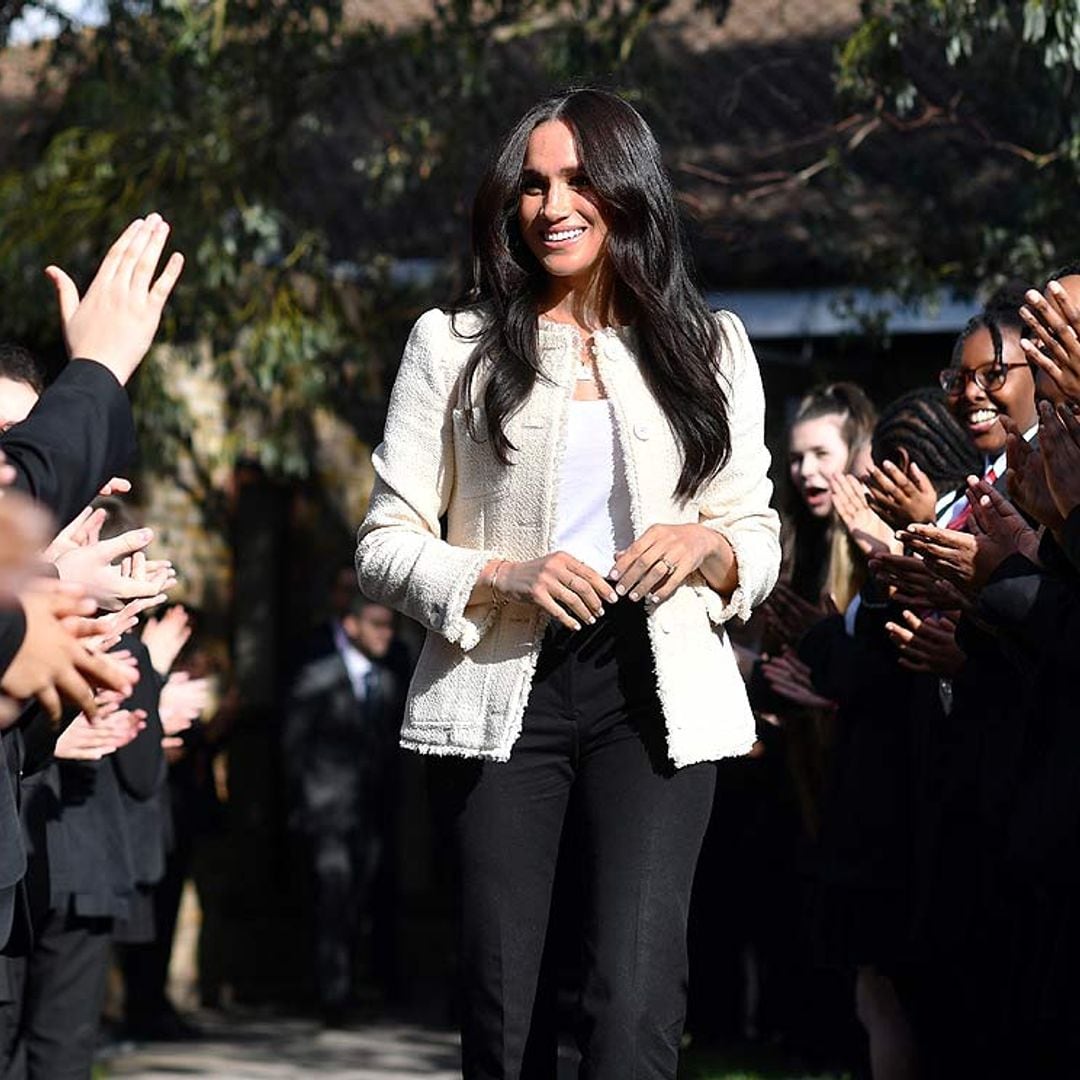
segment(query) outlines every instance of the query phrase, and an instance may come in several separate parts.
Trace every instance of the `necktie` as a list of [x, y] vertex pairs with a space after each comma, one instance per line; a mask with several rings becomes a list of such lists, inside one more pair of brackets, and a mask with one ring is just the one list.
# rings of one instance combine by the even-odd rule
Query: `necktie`
[[[972, 513], [972, 507], [969, 494], [965, 500], [963, 506], [958, 508], [945, 528], [955, 531], [967, 531], [967, 525]], [[995, 470], [991, 466], [984, 475], [983, 480], [991, 486], [995, 483], [997, 478]]]

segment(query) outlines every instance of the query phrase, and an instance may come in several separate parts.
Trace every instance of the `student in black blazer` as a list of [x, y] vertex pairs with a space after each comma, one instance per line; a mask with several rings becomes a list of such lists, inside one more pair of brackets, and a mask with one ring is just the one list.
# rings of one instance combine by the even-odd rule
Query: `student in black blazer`
[[396, 748], [404, 697], [401, 683], [385, 662], [394, 637], [394, 613], [389, 609], [355, 594], [349, 609], [333, 629], [334, 650], [305, 664], [298, 673], [288, 701], [283, 734], [284, 767], [291, 799], [291, 826], [301, 836], [311, 873], [314, 905], [311, 922], [315, 940], [315, 980], [320, 1005], [328, 1023], [342, 1020], [350, 1002], [353, 978], [352, 961], [362, 918], [368, 912], [374, 879], [384, 852], [396, 788]]

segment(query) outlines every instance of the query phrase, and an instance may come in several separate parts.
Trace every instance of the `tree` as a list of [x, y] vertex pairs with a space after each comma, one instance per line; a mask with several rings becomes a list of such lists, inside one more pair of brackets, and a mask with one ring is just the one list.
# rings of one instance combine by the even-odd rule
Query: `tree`
[[1080, 164], [1080, 10], [1071, 0], [1001, 0], [973, 3], [963, 0], [869, 0], [863, 4], [863, 20], [838, 53], [838, 102], [860, 110], [867, 125], [860, 143], [842, 154], [849, 176], [857, 176], [885, 146], [900, 170], [888, 185], [893, 219], [907, 222], [896, 241], [864, 260], [869, 275], [918, 288], [943, 282], [985, 282], [1016, 275], [1038, 282], [1052, 266], [1078, 255], [1072, 223]]

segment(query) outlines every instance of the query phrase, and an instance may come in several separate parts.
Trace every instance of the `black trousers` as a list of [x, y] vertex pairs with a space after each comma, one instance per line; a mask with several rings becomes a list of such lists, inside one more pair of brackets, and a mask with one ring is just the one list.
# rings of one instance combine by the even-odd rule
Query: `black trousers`
[[36, 928], [32, 952], [18, 965], [16, 999], [0, 1007], [0, 1032], [3, 1038], [3, 1080], [90, 1080], [104, 998], [113, 920], [76, 917], [68, 909], [50, 911]]
[[579, 840], [583, 890], [577, 921], [582, 948], [579, 1040], [582, 1080], [674, 1080], [684, 1019], [687, 976], [686, 929], [693, 875], [712, 806], [716, 769], [710, 762], [675, 771], [668, 760], [664, 723], [656, 693], [654, 667], [642, 609], [624, 598], [596, 624], [577, 633], [550, 628], [542, 648], [520, 736], [507, 763], [433, 758], [431, 769], [433, 808], [442, 821], [452, 824], [460, 865], [463, 1072], [467, 1080], [550, 1080], [555, 1074], [556, 1046], [538, 1047], [530, 1029], [561, 838], [568, 823]]

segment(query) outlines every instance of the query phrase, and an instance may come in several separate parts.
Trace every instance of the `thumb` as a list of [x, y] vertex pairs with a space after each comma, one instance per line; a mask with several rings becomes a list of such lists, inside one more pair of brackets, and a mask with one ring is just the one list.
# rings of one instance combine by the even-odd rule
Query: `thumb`
[[101, 543], [102, 550], [110, 562], [118, 558], [140, 551], [148, 546], [153, 539], [154, 535], [153, 530], [148, 528], [141, 528], [128, 531], [119, 536]]
[[80, 299], [77, 287], [68, 274], [57, 266], [51, 265], [45, 269], [45, 274], [53, 284], [56, 291], [62, 321], [66, 325], [74, 315], [79, 305]]

